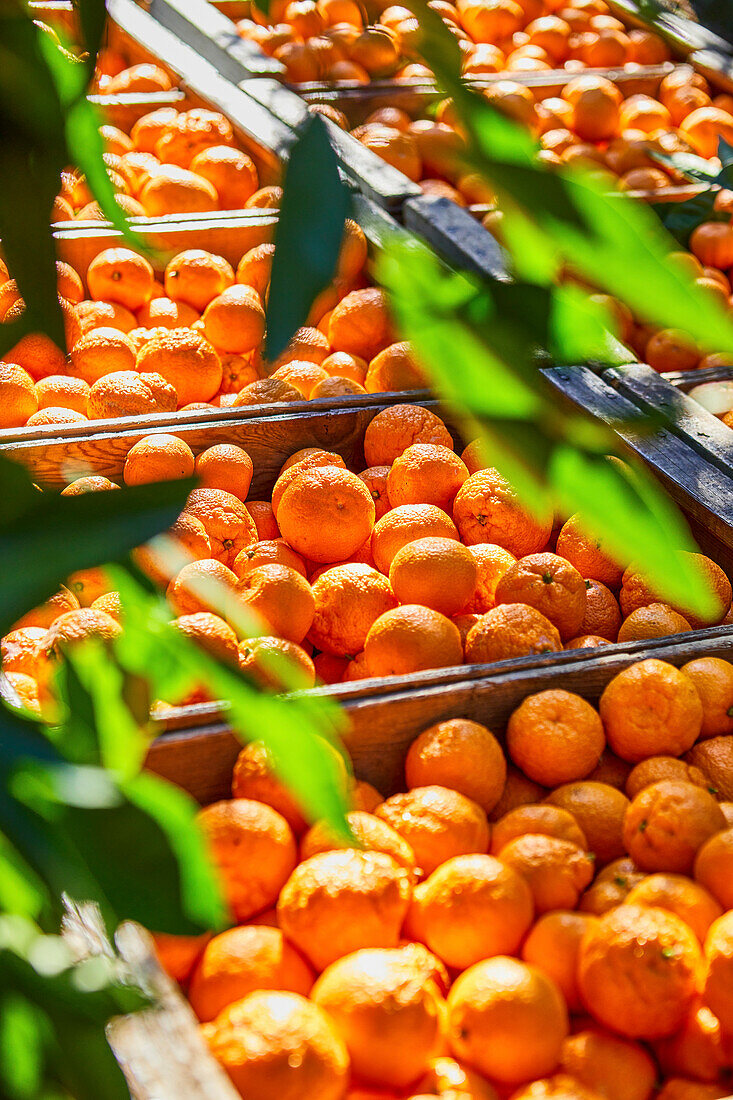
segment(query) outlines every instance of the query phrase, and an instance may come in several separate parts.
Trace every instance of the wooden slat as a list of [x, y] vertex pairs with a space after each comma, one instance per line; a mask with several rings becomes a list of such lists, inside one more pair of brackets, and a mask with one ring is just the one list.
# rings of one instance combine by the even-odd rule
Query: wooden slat
[[403, 207], [403, 218], [405, 226], [437, 250], [450, 266], [482, 276], [503, 281], [510, 281], [505, 254], [493, 235], [477, 223], [475, 218], [469, 210], [460, 207], [449, 198], [422, 195], [418, 198], [408, 200]]
[[[394, 691], [355, 699], [341, 698], [350, 726], [344, 741], [352, 759], [356, 777], [370, 782], [386, 796], [404, 787], [403, 768], [406, 752], [414, 738], [432, 723], [462, 716], [484, 723], [501, 737], [510, 714], [527, 695], [559, 685], [596, 703], [604, 687], [620, 671], [641, 658], [654, 657], [678, 666], [696, 657], [711, 655], [729, 659], [733, 656], [733, 633], [725, 627], [668, 642], [649, 643], [608, 653], [605, 649], [568, 661], [547, 660], [541, 669], [533, 665], [506, 671], [502, 669], [474, 678], [456, 678], [454, 682], [396, 687]], [[146, 765], [153, 771], [188, 790], [201, 804], [230, 796], [232, 768], [241, 744], [224, 723], [196, 730], [166, 734], [152, 743]]]
[[154, 18], [214, 66], [220, 74], [235, 83], [252, 76], [282, 76], [284, 71], [281, 64], [267, 55], [254, 43], [244, 40], [238, 33], [230, 18], [205, 0], [148, 0], [148, 10]]
[[733, 432], [720, 420], [687, 395], [681, 387], [674, 385], [660, 374], [643, 363], [610, 369], [602, 376], [647, 413], [668, 417], [670, 430], [681, 438], [703, 457], [726, 472], [730, 472], [733, 467]]
[[601, 377], [584, 367], [558, 368], [542, 371], [546, 378], [573, 406], [586, 411], [612, 428], [631, 453], [647, 463], [676, 503], [684, 510], [693, 533], [704, 552], [711, 552], [729, 575], [733, 577], [733, 476], [701, 457], [699, 453], [666, 428], [651, 430], [648, 417], [635, 405], [615, 390]]

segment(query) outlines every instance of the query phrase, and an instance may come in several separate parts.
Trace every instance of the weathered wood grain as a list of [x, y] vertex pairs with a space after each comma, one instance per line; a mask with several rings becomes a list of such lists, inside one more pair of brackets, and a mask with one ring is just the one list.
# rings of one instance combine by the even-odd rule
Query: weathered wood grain
[[502, 281], [510, 281], [505, 253], [492, 234], [477, 223], [472, 213], [447, 198], [423, 195], [405, 202], [402, 213], [405, 226], [438, 251], [451, 267]]
[[151, 15], [209, 62], [225, 77], [235, 83], [252, 76], [282, 76], [284, 72], [283, 66], [265, 53], [254, 43], [244, 39], [238, 34], [230, 17], [205, 0], [148, 0], [148, 9]]
[[[463, 716], [483, 723], [502, 737], [509, 715], [527, 695], [561, 684], [565, 690], [576, 692], [595, 704], [605, 686], [618, 672], [638, 660], [653, 657], [679, 666], [704, 654], [730, 660], [733, 656], [733, 631], [723, 627], [663, 642], [649, 642], [562, 655], [552, 655], [541, 664], [516, 662], [509, 670], [500, 666], [479, 669], [474, 676], [457, 674], [451, 682], [431, 680], [428, 674], [386, 690], [351, 698], [349, 692], [334, 693], [345, 709], [350, 728], [344, 740], [352, 759], [356, 777], [374, 784], [385, 796], [404, 788], [403, 765], [409, 745], [421, 731], [436, 722]], [[223, 722], [195, 730], [172, 732], [159, 737], [148, 752], [147, 767], [181, 786], [203, 804], [231, 795], [231, 771], [241, 744]]]

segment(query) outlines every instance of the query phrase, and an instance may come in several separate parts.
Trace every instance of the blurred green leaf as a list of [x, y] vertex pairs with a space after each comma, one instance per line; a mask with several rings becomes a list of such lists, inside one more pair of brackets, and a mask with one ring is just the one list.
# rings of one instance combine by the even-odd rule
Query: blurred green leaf
[[[38, 494], [33, 505], [23, 512], [12, 525], [6, 525], [0, 543], [0, 632], [5, 632], [25, 612], [51, 595], [70, 572], [101, 564], [110, 559], [118, 559], [128, 551], [171, 525], [180, 513], [193, 483], [187, 481], [172, 481], [117, 490], [113, 493], [90, 493], [69, 497], [56, 494]], [[0, 493], [7, 465], [0, 461]]]
[[283, 184], [284, 193], [275, 234], [275, 249], [267, 310], [266, 358], [273, 361], [284, 350], [297, 328], [305, 324], [310, 309], [319, 293], [329, 285], [335, 273], [345, 222], [349, 209], [349, 193], [339, 174], [339, 161], [329, 139], [324, 121], [320, 115], [310, 115], [290, 153]]
[[38, 921], [48, 903], [47, 893], [39, 879], [33, 873], [5, 835], [0, 834], [0, 911], [17, 913]]
[[552, 295], [549, 350], [555, 362], [568, 365], [591, 362], [598, 362], [607, 365], [624, 365], [633, 360], [635, 356], [610, 331], [611, 314], [592, 300], [586, 292], [569, 283], [554, 288]]
[[47, 1023], [42, 1012], [23, 997], [11, 993], [6, 995], [0, 994], [0, 1080], [9, 1100], [35, 1100], [41, 1086]]
[[103, 41], [107, 24], [107, 15], [105, 3], [101, 0], [77, 0], [77, 8], [83, 46], [87, 53], [86, 66], [89, 79], [93, 76], [96, 58]]
[[710, 189], [682, 202], [674, 203], [661, 203], [651, 204], [651, 208], [656, 214], [664, 227], [677, 243], [686, 249], [689, 245], [689, 240], [692, 232], [702, 221], [729, 221], [729, 215], [713, 210], [717, 192]]

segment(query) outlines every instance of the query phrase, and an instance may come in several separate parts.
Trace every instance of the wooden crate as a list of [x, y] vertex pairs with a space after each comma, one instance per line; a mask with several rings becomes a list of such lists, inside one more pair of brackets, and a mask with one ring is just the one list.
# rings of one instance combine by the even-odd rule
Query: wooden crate
[[[256, 499], [267, 498], [285, 460], [302, 447], [320, 447], [340, 453], [350, 469], [364, 469], [363, 437], [370, 420], [380, 411], [394, 403], [391, 395], [371, 395], [359, 398], [348, 408], [312, 402], [296, 414], [276, 410], [233, 410], [218, 420], [182, 421], [174, 425], [134, 426], [105, 430], [91, 434], [73, 433], [73, 425], [64, 439], [0, 442], [0, 453], [26, 464], [39, 484], [47, 487], [58, 486], [67, 476], [89, 471], [120, 481], [127, 451], [142, 435], [170, 430], [189, 444], [195, 454], [216, 443], [229, 442], [242, 446], [252, 457], [255, 470], [250, 497]], [[644, 448], [640, 456], [660, 470], [664, 483], [684, 512], [703, 549], [733, 577], [733, 479], [706, 465], [679, 440], [670, 453], [661, 439], [656, 453], [643, 435]], [[490, 666], [463, 666], [433, 670], [407, 677], [393, 677], [358, 681], [331, 687], [328, 692], [345, 704], [378, 699], [397, 690], [448, 690], [454, 682], [478, 679], [497, 670], [543, 668], [549, 663], [571, 667], [588, 657], [577, 650], [557, 655], [529, 657]], [[175, 730], [204, 727], [220, 721], [220, 706], [208, 703], [170, 709], [157, 716], [158, 729]], [[620, 651], [643, 653], [650, 643], [641, 642], [634, 646], [607, 647], [594, 659], [602, 661]], [[574, 395], [579, 402], [593, 403], [593, 387], [601, 381], [589, 371], [590, 397], [576, 386]], [[419, 403], [436, 410], [452, 424], [436, 401], [414, 394]], [[716, 628], [690, 634], [689, 640], [717, 637]], [[612, 414], [619, 415], [619, 404], [629, 404], [608, 386], [615, 403]], [[727, 495], [729, 506], [725, 517], [719, 500]], [[624, 437], [631, 451], [635, 450], [633, 439]], [[457, 430], [453, 429], [458, 448], [461, 444]], [[638, 410], [629, 405], [631, 412], [639, 419]], [[603, 407], [593, 411], [603, 416]], [[677, 477], [668, 476], [670, 467]]]
[[[557, 687], [580, 694], [594, 704], [612, 677], [636, 661], [653, 657], [679, 666], [699, 656], [733, 657], [733, 631], [724, 627], [668, 642], [640, 644], [600, 651], [576, 651], [572, 660], [548, 658], [541, 664], [484, 670], [473, 678], [456, 676], [452, 683], [395, 684], [391, 691], [357, 697], [337, 696], [344, 707], [349, 725], [343, 741], [352, 758], [355, 777], [371, 783], [385, 796], [404, 788], [403, 767], [408, 747], [420, 732], [434, 723], [462, 716], [483, 723], [501, 737], [511, 712], [530, 694]], [[180, 786], [203, 804], [230, 796], [232, 767], [242, 744], [223, 722], [187, 732], [171, 732], [157, 738], [148, 752], [147, 767]]]

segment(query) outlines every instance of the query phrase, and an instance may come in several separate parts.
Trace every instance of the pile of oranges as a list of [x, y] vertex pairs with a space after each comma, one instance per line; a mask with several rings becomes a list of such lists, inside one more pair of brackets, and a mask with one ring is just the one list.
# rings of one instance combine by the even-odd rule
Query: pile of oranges
[[[254, 465], [246, 451], [232, 444], [216, 445], [195, 456], [184, 440], [168, 434], [148, 435], [129, 449], [123, 479], [130, 485], [192, 476], [200, 481], [170, 533], [184, 558], [171, 570], [153, 543], [137, 551], [138, 564], [166, 589], [178, 628], [207, 649], [277, 689], [282, 683], [268, 666], [272, 654], [280, 655], [304, 687], [452, 667], [663, 637], [730, 620], [731, 584], [723, 570], [707, 556], [696, 555], [714, 598], [711, 613], [703, 619], [661, 601], [645, 580], [640, 563], [617, 563], [585, 531], [579, 515], [557, 524], [550, 512], [532, 518], [522, 507], [510, 485], [484, 461], [478, 443], [470, 444], [459, 458], [445, 423], [428, 408], [404, 404], [383, 409], [369, 424], [363, 443], [364, 466], [352, 473], [339, 454], [307, 447], [286, 460], [269, 499], [249, 500]], [[54, 662], [65, 644], [87, 635], [114, 636], [123, 620], [119, 599], [102, 571], [75, 573], [51, 602], [29, 613], [3, 641], [3, 668], [36, 711], [45, 699]], [[62, 490], [66, 495], [117, 488], [109, 479], [94, 476], [79, 479]], [[254, 639], [241, 614], [247, 613], [263, 637]], [[197, 687], [185, 701], [194, 702], [208, 697]]]
[[[248, 208], [270, 208], [279, 206], [281, 190], [272, 186], [260, 188], [256, 165], [248, 155], [239, 149], [229, 120], [219, 112], [201, 108], [180, 110], [172, 106], [163, 106], [142, 116], [132, 125], [129, 134], [116, 126], [105, 124], [100, 130], [105, 146], [104, 158], [119, 206], [129, 216], [155, 216]], [[98, 94], [112, 96], [132, 92], [141, 94], [171, 90], [171, 81], [165, 71], [153, 64], [141, 64], [120, 68], [124, 61], [108, 55], [98, 80]], [[61, 188], [51, 212], [51, 222], [103, 220], [103, 214], [93, 198], [85, 177], [74, 169], [62, 173]]]
[[[0, 428], [58, 425], [146, 414], [168, 414], [177, 410], [202, 410], [339, 397], [370, 392], [421, 389], [426, 385], [408, 344], [396, 340], [383, 291], [370, 285], [365, 270], [369, 246], [361, 226], [348, 220], [334, 282], [315, 301], [306, 327], [301, 328], [275, 363], [264, 360], [265, 315], [274, 245], [265, 243], [248, 250], [234, 269], [224, 257], [192, 248], [170, 259], [159, 282], [148, 259], [125, 246], [104, 249], [90, 263], [84, 282], [70, 264], [58, 262], [58, 291], [65, 318], [68, 357], [42, 334], [25, 336], [0, 362]], [[17, 285], [0, 261], [0, 321], [15, 321], [25, 310]]]
[[264, 745], [255, 742], [241, 751], [234, 770], [231, 798], [203, 808], [200, 819], [236, 925], [221, 934], [190, 939], [156, 936], [160, 960], [184, 987], [210, 1049], [246, 1100], [266, 1100], [275, 1095], [346, 1100], [678, 1100], [710, 1100], [731, 1096], [733, 1048], [733, 664], [703, 657], [678, 668], [657, 659], [632, 664], [609, 681], [597, 705], [561, 688], [531, 694], [514, 710], [501, 737], [474, 720], [451, 718], [421, 731], [406, 754], [403, 791], [388, 796], [344, 773], [352, 841], [339, 841], [322, 822], [309, 827], [296, 803], [273, 774]]
[[[723, 94], [713, 97], [707, 81], [689, 66], [680, 66], [662, 79], [656, 96], [636, 93], [624, 97], [622, 86], [597, 73], [570, 78], [557, 96], [541, 88], [530, 88], [511, 79], [497, 81], [481, 92], [493, 106], [524, 125], [540, 140], [539, 160], [551, 166], [579, 165], [604, 174], [610, 185], [625, 191], [652, 192], [682, 181], [672, 168], [654, 159], [653, 154], [693, 153], [709, 160], [717, 155], [719, 137], [733, 141], [733, 97]], [[439, 101], [433, 118], [412, 119], [405, 111], [395, 107], [379, 108], [351, 132], [371, 150], [419, 184], [426, 193], [443, 195], [463, 206], [493, 202], [490, 190], [461, 164], [462, 141], [450, 99]], [[342, 113], [325, 104], [313, 109], [324, 112], [343, 128], [349, 124]]]
[[[573, 73], [586, 68], [613, 68], [657, 65], [670, 59], [668, 49], [660, 37], [648, 30], [630, 29], [611, 15], [605, 0], [455, 0], [430, 0], [429, 6], [439, 14], [460, 45], [464, 76], [478, 79], [499, 72], [539, 72], [562, 69]], [[419, 60], [420, 24], [410, 9], [398, 4], [384, 6], [373, 23], [366, 25], [363, 6], [353, 0], [273, 0], [266, 19], [254, 4], [249, 18], [236, 24], [241, 36], [258, 44], [263, 51], [283, 64], [287, 81], [295, 84], [320, 81], [362, 85], [384, 78], [408, 81], [433, 79], [432, 71]]]

